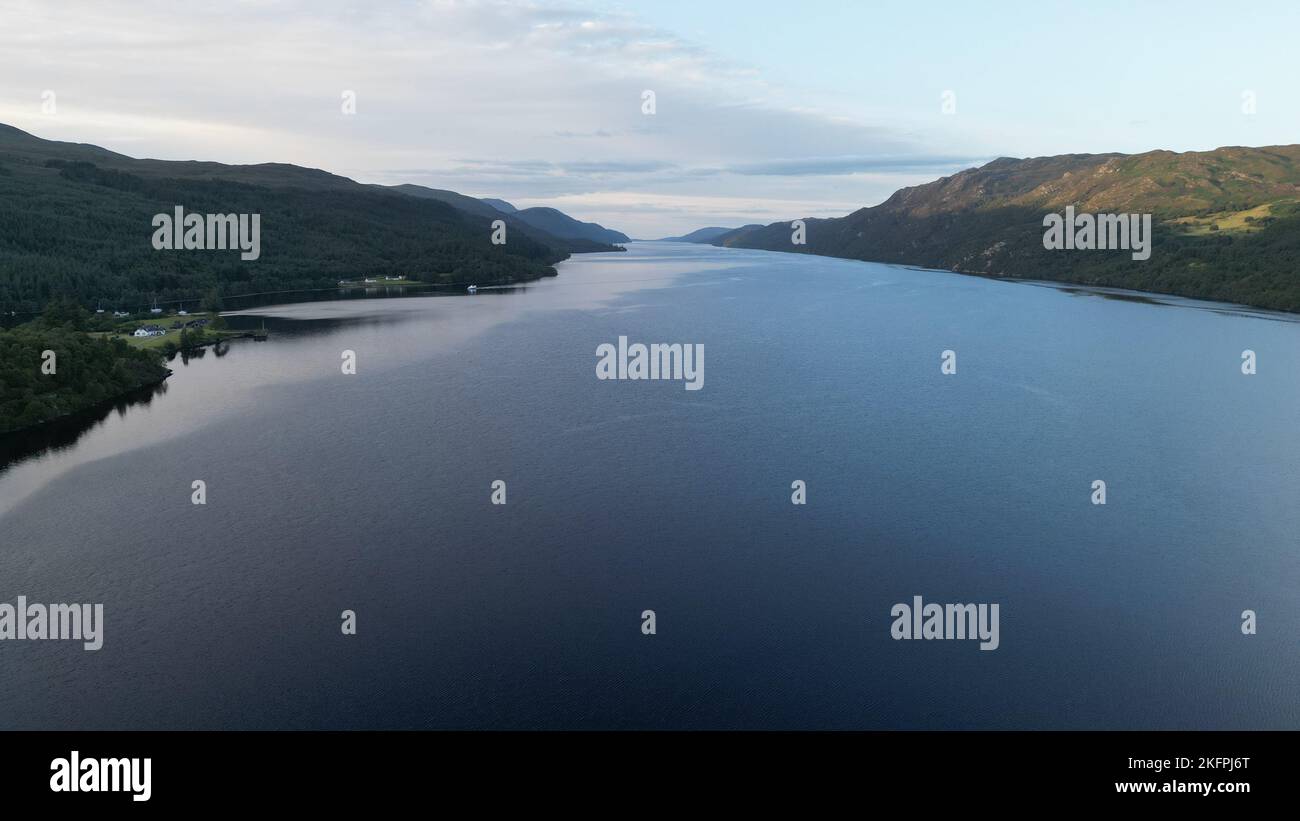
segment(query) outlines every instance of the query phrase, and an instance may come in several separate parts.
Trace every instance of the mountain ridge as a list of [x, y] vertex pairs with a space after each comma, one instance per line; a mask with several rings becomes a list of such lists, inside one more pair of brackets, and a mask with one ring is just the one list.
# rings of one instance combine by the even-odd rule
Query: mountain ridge
[[758, 224], [749, 224], [738, 228], [712, 227], [701, 228], [684, 235], [664, 238], [656, 241], [671, 242], [683, 242], [701, 244], [707, 244], [722, 236], [744, 230], [764, 227]]
[[[0, 123], [0, 312], [22, 314], [37, 312], [55, 296], [73, 297], [83, 304], [134, 309], [151, 301], [195, 300], [210, 295], [331, 288], [341, 279], [394, 275], [430, 283], [506, 284], [555, 275], [554, 264], [577, 252], [617, 249], [609, 245], [557, 238], [530, 226], [509, 232], [506, 245], [493, 245], [491, 223], [500, 214], [467, 211], [441, 200], [365, 184], [325, 171], [282, 163], [231, 165], [206, 161], [134, 158], [88, 144], [47, 140]], [[257, 261], [243, 261], [237, 252], [159, 251], [152, 247], [153, 217], [180, 205], [189, 213], [261, 213], [262, 255]], [[486, 210], [491, 207], [467, 196], [463, 199]]]
[[[806, 245], [793, 245], [788, 221], [735, 231], [712, 240], [714, 245], [806, 253], [949, 270], [991, 276], [1036, 279], [1173, 294], [1295, 312], [1300, 310], [1300, 145], [1252, 147], [1232, 146], [1201, 152], [1150, 151], [1139, 154], [1074, 154], [1028, 158], [1003, 158], [921, 185], [900, 189], [878, 205], [859, 209], [842, 217], [805, 219]], [[1151, 213], [1154, 221], [1152, 258], [1142, 262], [1121, 251], [1053, 251], [1043, 248], [1043, 218], [1070, 205], [1087, 213]]]
[[[437, 199], [466, 212], [495, 221], [499, 219], [506, 223], [508, 230], [518, 231], [529, 237], [573, 253], [607, 252], [622, 250], [611, 242], [594, 238], [609, 230], [594, 223], [581, 223], [556, 209], [549, 209], [560, 215], [559, 221], [563, 225], [566, 221], [584, 226], [594, 226], [595, 230], [586, 232], [574, 231], [571, 236], [562, 236], [551, 232], [527, 218], [527, 212], [532, 209], [504, 211], [494, 206], [487, 200], [472, 197], [448, 190], [431, 188], [414, 184], [403, 184], [385, 187], [413, 196]], [[622, 237], [618, 232], [609, 232]]]
[[608, 244], [624, 243], [630, 241], [629, 237], [621, 232], [606, 228], [598, 223], [580, 221], [552, 207], [541, 206], [515, 210], [510, 215], [538, 229], [563, 239], [580, 239]]

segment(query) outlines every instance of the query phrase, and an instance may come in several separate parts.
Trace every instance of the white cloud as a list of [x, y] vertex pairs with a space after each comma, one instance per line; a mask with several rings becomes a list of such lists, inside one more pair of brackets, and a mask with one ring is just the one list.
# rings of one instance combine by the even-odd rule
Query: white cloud
[[[733, 64], [695, 43], [643, 24], [632, 15], [569, 3], [429, 2], [381, 7], [365, 2], [287, 0], [206, 7], [162, 3], [3, 3], [0, 37], [0, 118], [40, 136], [99, 144], [137, 156], [241, 162], [288, 162], [327, 169], [366, 182], [412, 182], [531, 203], [571, 203], [577, 215], [641, 236], [678, 232], [748, 214], [776, 218], [840, 213], [881, 199], [905, 180], [927, 180], [960, 159], [901, 132], [791, 105], [753, 66]], [[48, 88], [58, 93], [58, 115], [40, 114], [40, 92]], [[340, 113], [341, 92], [356, 91], [357, 115]], [[641, 91], [656, 91], [657, 114], [641, 114]]]

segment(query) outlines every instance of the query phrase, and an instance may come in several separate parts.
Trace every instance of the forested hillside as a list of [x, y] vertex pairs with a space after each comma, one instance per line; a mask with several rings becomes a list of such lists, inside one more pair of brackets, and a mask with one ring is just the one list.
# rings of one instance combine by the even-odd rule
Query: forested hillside
[[[839, 218], [806, 220], [806, 245], [792, 245], [789, 222], [736, 230], [714, 240], [712, 244], [818, 254], [994, 275], [1116, 287], [1233, 302], [1288, 311], [1300, 311], [1300, 145], [1259, 148], [1223, 148], [1208, 152], [1084, 155], [998, 160], [925, 185], [900, 190], [883, 203]], [[1127, 251], [1053, 251], [1043, 248], [1043, 217], [1072, 205], [1082, 213], [1152, 213], [1155, 239], [1149, 260], [1134, 260]]]
[[133, 348], [124, 340], [91, 336], [84, 332], [86, 318], [80, 306], [57, 300], [48, 309], [44, 317], [9, 330], [0, 329], [0, 434], [45, 422], [94, 407], [129, 392], [161, 381], [168, 373], [157, 352]]
[[[522, 232], [511, 232], [505, 245], [492, 245], [489, 218], [463, 212], [446, 203], [361, 184], [317, 170], [278, 164], [247, 166], [131, 159], [96, 147], [46, 141], [7, 126], [0, 126], [0, 312], [38, 312], [52, 297], [66, 295], [108, 309], [136, 310], [157, 300], [196, 299], [214, 289], [230, 294], [331, 286], [344, 278], [396, 275], [427, 282], [508, 283], [554, 274], [553, 264], [568, 256], [567, 249]], [[171, 213], [178, 204], [188, 213], [261, 214], [261, 257], [254, 261], [241, 261], [239, 251], [158, 251], [151, 246], [154, 214]]]

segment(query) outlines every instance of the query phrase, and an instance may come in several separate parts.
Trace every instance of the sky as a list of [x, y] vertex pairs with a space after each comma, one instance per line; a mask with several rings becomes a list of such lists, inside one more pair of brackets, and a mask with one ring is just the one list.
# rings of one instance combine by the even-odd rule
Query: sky
[[[92, 143], [133, 156], [242, 163], [289, 162], [381, 184], [414, 183], [507, 200], [519, 207], [549, 205], [640, 238], [656, 238], [702, 227], [841, 215], [882, 201], [898, 188], [923, 183], [997, 157], [1277, 144], [1300, 142], [1300, 3], [1094, 2], [789, 2], [702, 0], [507, 2], [287, 0], [214, 3], [0, 2], [0, 121], [50, 139]], [[353, 93], [356, 113], [345, 113], [344, 92]]]

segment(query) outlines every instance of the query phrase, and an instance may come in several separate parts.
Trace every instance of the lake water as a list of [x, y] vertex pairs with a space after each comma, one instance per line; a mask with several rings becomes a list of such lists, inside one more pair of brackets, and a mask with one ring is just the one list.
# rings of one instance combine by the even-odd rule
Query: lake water
[[[1204, 303], [1166, 304], [852, 261], [675, 244], [633, 243], [626, 254], [579, 255], [559, 266], [560, 276], [508, 291], [265, 307], [230, 319], [272, 334], [185, 362], [152, 401], [116, 410], [72, 440], [0, 471], [0, 601], [103, 602], [104, 648], [87, 653], [78, 642], [0, 641], [0, 728], [1297, 728], [1300, 672], [1300, 323]], [[999, 603], [1000, 648], [982, 652], [974, 641], [893, 641], [891, 607], [921, 594], [927, 602]], [[703, 390], [672, 381], [598, 381], [596, 347], [624, 335], [633, 342], [702, 343], [706, 352]], [[341, 635], [340, 611], [357, 612], [357, 636]], [[1258, 635], [1242, 635], [1241, 612], [1257, 611]], [[1241, 374], [1242, 350], [1258, 353], [1258, 374]], [[490, 504], [490, 484], [507, 482], [507, 505]], [[940, 373], [941, 351], [957, 352], [957, 374]], [[192, 481], [206, 481], [207, 505], [191, 505]], [[792, 481], [807, 482], [807, 505], [791, 504]], [[1107, 504], [1091, 504], [1093, 480], [1107, 482]], [[657, 635], [641, 634], [643, 610], [655, 610]], [[342, 351], [356, 351], [357, 374], [341, 373]]]

